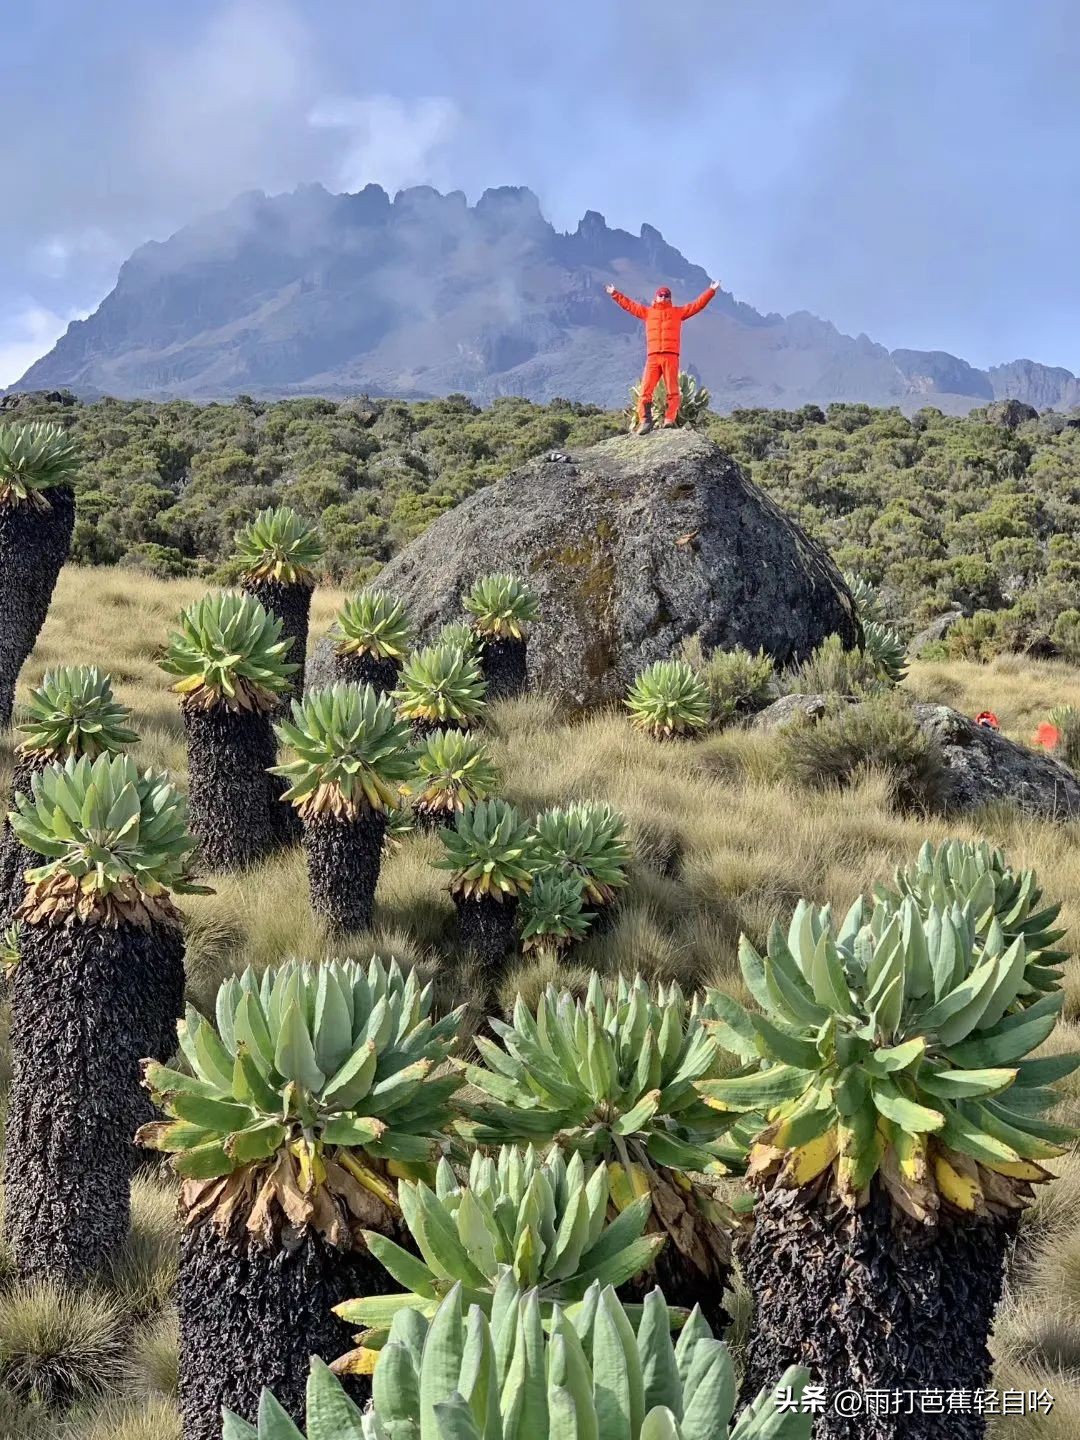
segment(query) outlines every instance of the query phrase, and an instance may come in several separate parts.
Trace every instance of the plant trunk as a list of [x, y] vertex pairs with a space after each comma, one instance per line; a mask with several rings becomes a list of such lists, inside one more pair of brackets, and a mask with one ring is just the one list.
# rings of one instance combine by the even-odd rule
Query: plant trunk
[[285, 827], [275, 808], [283, 808], [268, 770], [275, 762], [276, 754], [270, 719], [266, 714], [234, 713], [219, 707], [207, 711], [184, 708], [183, 713], [189, 761], [189, 824], [199, 842], [204, 863], [212, 872], [242, 869], [255, 863], [282, 846]]
[[[741, 1264], [755, 1301], [755, 1318], [747, 1349], [744, 1398], [752, 1397], [793, 1363], [806, 1365], [831, 1399], [841, 1392], [954, 1390], [975, 1391], [990, 1386], [992, 1365], [987, 1343], [1002, 1287], [1006, 1259], [1019, 1219], [943, 1217], [936, 1227], [919, 1227], [896, 1213], [876, 1180], [867, 1207], [852, 1214], [826, 1195], [776, 1189], [758, 1202], [754, 1230], [746, 1242]], [[850, 1418], [827, 1412], [815, 1421], [814, 1440], [938, 1440], [947, 1431], [949, 1440], [983, 1440], [987, 1429], [984, 1415], [950, 1412], [947, 1422], [937, 1414], [861, 1415]]]
[[333, 673], [336, 681], [360, 685], [370, 684], [376, 691], [389, 692], [397, 687], [400, 671], [400, 663], [392, 657], [376, 657], [367, 653], [339, 654], [335, 652], [333, 658]]
[[[367, 1251], [340, 1252], [312, 1231], [304, 1234], [293, 1249], [266, 1250], [245, 1234], [223, 1239], [209, 1222], [183, 1228], [176, 1297], [179, 1320], [179, 1402], [184, 1440], [220, 1440], [222, 1406], [254, 1424], [263, 1387], [269, 1387], [285, 1410], [302, 1426], [310, 1355], [318, 1355], [328, 1363], [352, 1347], [355, 1327], [332, 1315], [332, 1307], [348, 1299], [392, 1292], [398, 1286]], [[369, 1381], [351, 1389], [355, 1400], [365, 1400]]]
[[485, 638], [480, 647], [480, 661], [487, 687], [486, 698], [488, 702], [500, 699], [511, 698], [524, 693], [528, 687], [526, 640], [512, 637]]
[[181, 1001], [183, 940], [178, 928], [164, 925], [146, 930], [77, 923], [59, 928], [20, 924], [20, 959], [10, 977], [12, 1079], [4, 1156], [4, 1233], [20, 1278], [80, 1285], [115, 1254], [129, 1227], [129, 1181], [135, 1152], [133, 1132], [146, 1112], [138, 1062], [162, 1042], [167, 1011], [172, 1007], [172, 1026]]
[[686, 1191], [663, 1178], [667, 1172], [657, 1170], [653, 1183], [653, 1212], [647, 1227], [647, 1234], [667, 1234], [667, 1239], [653, 1266], [621, 1287], [618, 1292], [622, 1300], [640, 1303], [653, 1288], [660, 1286], [669, 1304], [691, 1310], [698, 1304], [715, 1338], [720, 1339], [732, 1319], [725, 1305], [725, 1295], [732, 1285], [731, 1239], [727, 1229], [701, 1212], [696, 1202], [697, 1190]]
[[46, 763], [37, 758], [22, 756], [17, 751], [15, 755], [9, 806], [5, 809], [0, 838], [0, 934], [14, 921], [14, 914], [25, 893], [24, 872], [46, 862], [45, 858], [31, 851], [17, 839], [7, 817], [9, 809], [14, 807], [15, 793], [31, 794], [32, 776], [46, 768]]
[[258, 600], [266, 610], [282, 621], [282, 638], [291, 637], [295, 643], [285, 657], [286, 661], [296, 664], [300, 667], [290, 679], [290, 689], [282, 695], [282, 710], [287, 714], [289, 699], [300, 699], [304, 692], [311, 601], [314, 587], [306, 584], [288, 584], [272, 578], [255, 580], [245, 580], [242, 585], [243, 591]]
[[374, 903], [386, 826], [386, 812], [367, 809], [354, 820], [346, 820], [323, 814], [309, 820], [304, 824], [303, 841], [306, 855], [312, 908], [335, 931], [345, 934], [369, 931], [373, 926]]
[[500, 978], [509, 956], [515, 952], [517, 944], [517, 932], [516, 923], [518, 900], [515, 895], [499, 901], [490, 896], [466, 898], [455, 891], [452, 896], [457, 910], [460, 943], [462, 949], [473, 954], [478, 961], [484, 974], [493, 979]]
[[414, 738], [418, 743], [422, 743], [433, 734], [441, 730], [448, 732], [452, 731], [467, 732], [471, 727], [463, 722], [450, 719], [428, 719], [419, 718], [411, 720], [411, 726]]
[[44, 496], [50, 508], [43, 510], [27, 502], [0, 505], [0, 730], [7, 729], [11, 721], [17, 677], [34, 647], [46, 617], [59, 572], [69, 552], [75, 517], [75, 498], [71, 487], [63, 485], [50, 488]]

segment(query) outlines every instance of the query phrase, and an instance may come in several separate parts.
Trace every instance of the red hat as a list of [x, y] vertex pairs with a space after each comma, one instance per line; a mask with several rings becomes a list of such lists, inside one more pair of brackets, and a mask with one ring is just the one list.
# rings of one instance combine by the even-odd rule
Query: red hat
[[986, 710], [979, 713], [975, 718], [975, 723], [981, 727], [996, 730], [1000, 730], [1000, 724], [996, 715], [992, 711]]
[[659, 286], [656, 292], [655, 298], [656, 300], [665, 299], [671, 300], [671, 291], [669, 287], [665, 286]]

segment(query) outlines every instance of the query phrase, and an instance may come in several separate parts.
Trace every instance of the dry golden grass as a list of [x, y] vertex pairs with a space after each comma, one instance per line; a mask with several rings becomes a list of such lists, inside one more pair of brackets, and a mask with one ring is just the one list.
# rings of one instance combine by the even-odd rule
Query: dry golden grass
[[[778, 744], [755, 731], [731, 730], [693, 743], [660, 745], [634, 733], [616, 711], [566, 726], [541, 696], [495, 706], [490, 719], [491, 745], [508, 797], [527, 812], [575, 798], [607, 799], [627, 816], [634, 852], [631, 880], [611, 925], [562, 960], [522, 960], [489, 1000], [507, 1009], [519, 988], [531, 1002], [549, 978], [580, 991], [591, 968], [606, 974], [634, 968], [693, 986], [709, 981], [739, 990], [735, 946], [742, 930], [761, 943], [772, 920], [786, 918], [799, 895], [842, 909], [912, 855], [924, 839], [987, 837], [1004, 847], [1014, 865], [1035, 867], [1048, 898], [1064, 900], [1064, 922], [1080, 934], [1080, 826], [1053, 827], [997, 810], [954, 824], [895, 813], [886, 776], [868, 772], [847, 790], [809, 791], [786, 779]], [[151, 1174], [137, 1182], [135, 1234], [118, 1268], [103, 1315], [44, 1314], [40, 1297], [10, 1300], [0, 1326], [0, 1364], [15, 1365], [23, 1394], [35, 1371], [35, 1331], [60, 1324], [88, 1329], [87, 1356], [113, 1350], [113, 1315], [140, 1317], [122, 1377], [108, 1373], [107, 1396], [57, 1429], [20, 1409], [16, 1433], [66, 1440], [167, 1440], [176, 1432], [168, 1395], [174, 1381], [175, 1333], [166, 1300], [173, 1263], [170, 1186]], [[1000, 1421], [994, 1440], [1073, 1440], [1080, 1428], [1080, 1153], [1059, 1162], [1060, 1180], [1041, 1195], [1027, 1222], [1000, 1317], [997, 1343], [1002, 1383], [1053, 1390], [1059, 1402], [1052, 1416]], [[139, 760], [169, 768], [184, 784], [184, 749], [178, 709], [154, 660], [179, 609], [201, 593], [194, 584], [157, 581], [127, 570], [64, 571], [42, 639], [22, 678], [28, 685], [57, 663], [95, 663], [109, 669], [142, 737]], [[304, 857], [294, 851], [242, 876], [210, 877], [215, 894], [187, 899], [189, 995], [207, 1008], [222, 977], [249, 964], [259, 968], [290, 955], [319, 957], [331, 947], [308, 907]], [[454, 917], [436, 857], [437, 838], [413, 834], [385, 862], [377, 896], [377, 934], [352, 947], [356, 955], [395, 954], [434, 978], [441, 1001], [468, 1004], [472, 1021], [482, 1013], [484, 984], [454, 950]], [[1006, 658], [991, 665], [915, 664], [906, 686], [911, 692], [973, 713], [991, 707], [1011, 736], [1026, 741], [1053, 703], [1080, 703], [1080, 673], [1062, 666]], [[342, 597], [323, 590], [314, 599], [312, 635], [324, 634]], [[1067, 976], [1068, 1015], [1080, 1020], [1080, 966], [1072, 963]], [[1062, 1114], [1080, 1119], [1080, 1081], [1063, 1088]], [[1057, 1050], [1080, 1046], [1080, 1026], [1068, 1025], [1047, 1046]], [[10, 738], [0, 738], [0, 784], [10, 761]], [[0, 1425], [6, 1423], [5, 1398], [0, 1387]]]

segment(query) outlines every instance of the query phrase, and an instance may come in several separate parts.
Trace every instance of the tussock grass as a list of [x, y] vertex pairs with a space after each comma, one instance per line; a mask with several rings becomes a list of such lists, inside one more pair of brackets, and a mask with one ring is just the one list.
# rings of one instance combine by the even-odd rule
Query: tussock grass
[[178, 1244], [176, 1221], [176, 1188], [168, 1172], [163, 1168], [155, 1173], [138, 1175], [133, 1179], [131, 1195], [131, 1228], [124, 1246], [113, 1262], [109, 1276], [110, 1284], [126, 1309], [136, 1315], [156, 1311], [169, 1302], [176, 1279]]
[[[1080, 935], [1080, 826], [1050, 826], [999, 808], [952, 822], [897, 810], [894, 776], [869, 763], [851, 766], [844, 784], [815, 788], [799, 781], [778, 738], [736, 725], [691, 742], [657, 743], [635, 732], [618, 708], [566, 724], [542, 694], [494, 704], [486, 720], [490, 746], [509, 798], [528, 814], [576, 799], [606, 800], [626, 815], [633, 854], [629, 885], [596, 933], [562, 957], [521, 958], [495, 985], [459, 954], [446, 874], [431, 864], [441, 848], [436, 836], [412, 834], [384, 863], [376, 901], [376, 932], [344, 946], [330, 940], [311, 914], [303, 853], [281, 854], [248, 874], [208, 877], [216, 893], [185, 898], [189, 999], [206, 1011], [222, 978], [250, 964], [258, 970], [292, 956], [392, 954], [434, 982], [439, 1005], [467, 1004], [467, 1031], [494, 1009], [508, 1011], [518, 990], [531, 1005], [549, 979], [582, 994], [592, 968], [607, 976], [635, 969], [691, 988], [708, 982], [741, 993], [736, 951], [741, 931], [761, 945], [774, 919], [785, 923], [799, 895], [841, 911], [912, 856], [924, 839], [986, 838], [1003, 847], [1014, 865], [1035, 867], [1048, 900], [1064, 900], [1063, 922]], [[133, 1181], [133, 1236], [116, 1260], [105, 1291], [70, 1297], [13, 1285], [0, 1250], [0, 1436], [14, 1440], [175, 1440], [175, 1319], [168, 1303], [175, 1263], [174, 1184], [167, 1172], [144, 1171]], [[1059, 1398], [1052, 1416], [1002, 1419], [992, 1429], [996, 1440], [1074, 1440], [1080, 1433], [1080, 1151], [1056, 1163], [1059, 1181], [1041, 1191], [1023, 1228], [995, 1340], [1000, 1384], [1050, 1390]], [[98, 663], [109, 669], [142, 737], [139, 763], [167, 766], [183, 786], [185, 757], [178, 706], [154, 660], [178, 612], [204, 591], [199, 583], [155, 580], [131, 571], [65, 569], [39, 646], [23, 675], [24, 686], [58, 663]], [[1007, 734], [1026, 741], [1053, 703], [1080, 703], [1080, 671], [1010, 657], [987, 665], [914, 663], [903, 690], [964, 710], [995, 709]], [[343, 596], [319, 589], [313, 607], [312, 640], [325, 633]], [[1080, 1022], [1080, 964], [1067, 966], [1067, 1016]], [[1080, 1119], [1080, 1079], [1062, 1085], [1061, 1118]], [[1046, 1051], [1080, 1048], [1080, 1023], [1061, 1027]], [[732, 1336], [737, 1348], [749, 1322], [749, 1301], [739, 1292]], [[13, 738], [0, 735], [0, 784], [6, 787]], [[35, 1395], [73, 1408], [45, 1410]], [[0, 1086], [3, 1082], [5, 1038], [0, 1027]]]
[[90, 1290], [74, 1293], [43, 1284], [10, 1286], [0, 1297], [0, 1382], [16, 1395], [49, 1405], [67, 1403], [110, 1390], [123, 1374], [124, 1336], [124, 1311], [117, 1298]]
[[174, 1405], [169, 1400], [155, 1399], [140, 1403], [116, 1399], [84, 1416], [75, 1415], [55, 1433], [55, 1440], [180, 1440], [181, 1432], [179, 1417]]
[[178, 1323], [175, 1311], [171, 1307], [164, 1310], [149, 1323], [136, 1328], [132, 1336], [131, 1350], [125, 1366], [125, 1375], [130, 1389], [139, 1396], [148, 1399], [170, 1399], [176, 1395], [178, 1367]]

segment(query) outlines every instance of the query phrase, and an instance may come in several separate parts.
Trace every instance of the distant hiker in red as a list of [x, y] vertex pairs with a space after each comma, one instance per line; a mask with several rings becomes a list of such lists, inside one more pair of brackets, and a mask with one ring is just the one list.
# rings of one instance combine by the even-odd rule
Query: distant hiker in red
[[658, 381], [663, 378], [666, 395], [664, 427], [675, 426], [680, 404], [679, 369], [681, 327], [684, 320], [700, 312], [714, 297], [719, 287], [719, 281], [714, 281], [698, 298], [683, 306], [673, 306], [670, 287], [662, 286], [657, 289], [653, 305], [646, 306], [628, 297], [609, 284], [604, 288], [619, 306], [646, 323], [647, 359], [642, 380], [638, 411], [637, 434], [647, 434], [653, 429], [652, 400]]

